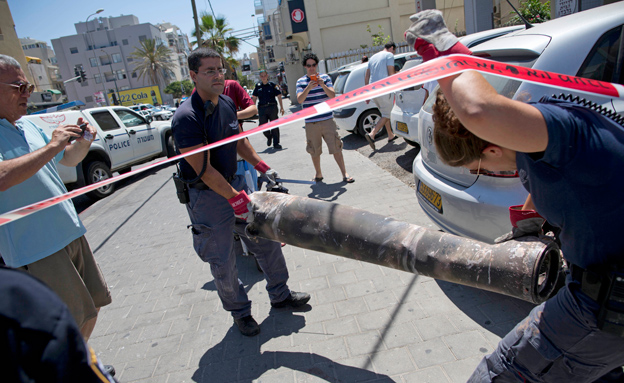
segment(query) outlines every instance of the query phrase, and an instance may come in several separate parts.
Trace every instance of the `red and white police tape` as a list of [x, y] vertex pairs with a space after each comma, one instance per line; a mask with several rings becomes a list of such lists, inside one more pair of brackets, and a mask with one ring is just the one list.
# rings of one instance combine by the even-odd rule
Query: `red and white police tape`
[[195, 150], [160, 161], [136, 170], [89, 185], [52, 198], [35, 203], [0, 215], [0, 226], [19, 219], [64, 201], [161, 165], [257, 134], [270, 129], [299, 121], [389, 93], [467, 71], [473, 70], [492, 75], [520, 80], [556, 88], [612, 98], [624, 98], [624, 86], [605, 82], [527, 68], [466, 55], [452, 55], [435, 59], [337, 97], [278, 119], [258, 127], [202, 147]]

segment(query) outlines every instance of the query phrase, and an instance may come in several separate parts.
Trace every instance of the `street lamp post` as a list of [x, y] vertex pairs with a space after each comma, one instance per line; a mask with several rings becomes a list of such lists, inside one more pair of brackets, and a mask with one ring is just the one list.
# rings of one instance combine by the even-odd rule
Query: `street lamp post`
[[[96, 62], [98, 69], [98, 70], [102, 83], [104, 94], [105, 96], [106, 92], [105, 85], [103, 80], [102, 75], [101, 69], [99, 63], [97, 62], [97, 58], [95, 52], [95, 43], [89, 41], [89, 32], [88, 21], [90, 17], [98, 14], [104, 11], [104, 9], [100, 8], [94, 13], [88, 16], [85, 22], [86, 32], [86, 38], [88, 47], [92, 48], [93, 52], [93, 57]], [[110, 105], [108, 101], [107, 97], [105, 97], [106, 99], [107, 105], [111, 106]]]
[[119, 102], [119, 90], [117, 85], [116, 76], [115, 72], [113, 71], [112, 62], [111, 56], [105, 51], [102, 49], [99, 50], [106, 54], [109, 60], [109, 64], [114, 81], [115, 86], [116, 94], [115, 94], [117, 102]]

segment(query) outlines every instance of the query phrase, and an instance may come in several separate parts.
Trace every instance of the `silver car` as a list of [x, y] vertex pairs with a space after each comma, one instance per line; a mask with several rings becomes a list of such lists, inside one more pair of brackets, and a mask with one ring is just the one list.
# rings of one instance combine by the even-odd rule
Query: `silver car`
[[[522, 66], [621, 84], [624, 84], [624, 74], [622, 63], [624, 59], [624, 2], [618, 2], [557, 19], [483, 43], [472, 50], [474, 55]], [[464, 168], [444, 165], [438, 158], [432, 139], [433, 124], [432, 117], [432, 108], [437, 88], [426, 101], [419, 114], [419, 138], [421, 149], [413, 164], [413, 171], [417, 187], [417, 200], [425, 212], [439, 227], [448, 232], [489, 242], [510, 230], [508, 207], [524, 203], [527, 194], [516, 174], [489, 172], [477, 175]], [[562, 90], [491, 76], [485, 76], [499, 93], [515, 99], [538, 101], [544, 95], [560, 94]], [[624, 106], [621, 101], [580, 95], [623, 114]]]

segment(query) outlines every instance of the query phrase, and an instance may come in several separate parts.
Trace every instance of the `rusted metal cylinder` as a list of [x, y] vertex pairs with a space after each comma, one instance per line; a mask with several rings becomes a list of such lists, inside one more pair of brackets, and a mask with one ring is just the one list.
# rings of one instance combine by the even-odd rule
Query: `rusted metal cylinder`
[[550, 297], [555, 291], [560, 273], [561, 263], [560, 251], [555, 243], [545, 243], [535, 240], [510, 241], [493, 245], [429, 229], [351, 207], [282, 193], [254, 192], [252, 199], [258, 209], [254, 211], [254, 221], [248, 228], [250, 234], [295, 246], [345, 257], [507, 295], [534, 303], [541, 303]]

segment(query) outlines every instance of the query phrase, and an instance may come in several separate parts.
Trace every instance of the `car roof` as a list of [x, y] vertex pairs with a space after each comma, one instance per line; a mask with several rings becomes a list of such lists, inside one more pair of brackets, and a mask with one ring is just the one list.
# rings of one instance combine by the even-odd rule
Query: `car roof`
[[[535, 66], [541, 70], [554, 71], [560, 73], [575, 73], [591, 50], [597, 38], [606, 32], [624, 23], [624, 2], [617, 2], [534, 25], [532, 28], [511, 33], [479, 45], [473, 49], [473, 54], [492, 58], [503, 57], [513, 57], [531, 59], [539, 59]], [[548, 48], [549, 52], [548, 57], [539, 56]]]

